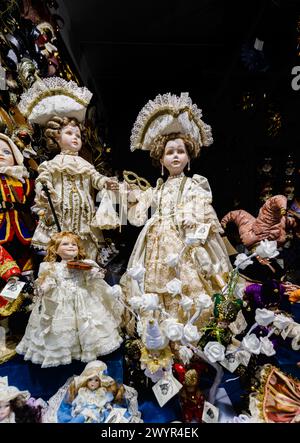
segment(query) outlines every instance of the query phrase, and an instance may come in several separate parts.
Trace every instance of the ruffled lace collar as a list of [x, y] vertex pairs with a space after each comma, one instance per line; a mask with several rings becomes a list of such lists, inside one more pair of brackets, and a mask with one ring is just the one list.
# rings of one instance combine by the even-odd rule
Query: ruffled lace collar
[[29, 177], [29, 174], [25, 166], [21, 165], [16, 165], [12, 166], [4, 166], [0, 167], [0, 174], [3, 174], [21, 181], [24, 182], [24, 179]]

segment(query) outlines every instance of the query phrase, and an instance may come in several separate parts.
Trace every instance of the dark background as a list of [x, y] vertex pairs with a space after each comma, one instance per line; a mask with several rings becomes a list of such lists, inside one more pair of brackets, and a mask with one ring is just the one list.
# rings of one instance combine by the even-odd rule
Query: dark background
[[[237, 206], [256, 213], [260, 205], [258, 196], [260, 184], [257, 169], [266, 155], [272, 157], [276, 179], [276, 193], [281, 191], [283, 169], [288, 154], [292, 154], [296, 163], [299, 164], [299, 107], [300, 91], [294, 91], [291, 86], [293, 66], [300, 65], [297, 47], [300, 31], [297, 27], [297, 22], [300, 18], [300, 3], [295, 0], [245, 0], [241, 1], [219, 0], [172, 0], [130, 1], [112, 0], [108, 2], [92, 0], [63, 0], [63, 13], [68, 16], [69, 26], [67, 30], [69, 44], [85, 84], [94, 91], [98, 106], [103, 139], [111, 148], [111, 159], [114, 172], [129, 169], [146, 178], [154, 185], [160, 172], [152, 166], [147, 152], [129, 152], [130, 131], [138, 113], [149, 99], [154, 99], [157, 94], [189, 92], [192, 99], [203, 111], [203, 119], [213, 127], [214, 144], [208, 148], [203, 148], [199, 159], [193, 163], [191, 173], [198, 173], [207, 177], [212, 187], [215, 207], [219, 217]], [[257, 53], [252, 58], [253, 46], [256, 36], [264, 41], [264, 59], [261, 65], [255, 66]], [[280, 115], [281, 127], [274, 134], [273, 119], [276, 112]], [[246, 109], [242, 107], [243, 99]]]

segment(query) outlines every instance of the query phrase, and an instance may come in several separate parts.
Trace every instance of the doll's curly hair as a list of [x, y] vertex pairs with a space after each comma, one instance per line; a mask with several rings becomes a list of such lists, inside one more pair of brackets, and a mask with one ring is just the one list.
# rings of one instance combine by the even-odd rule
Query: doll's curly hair
[[75, 240], [78, 246], [78, 254], [77, 259], [80, 260], [85, 259], [86, 255], [85, 251], [81, 243], [81, 241], [80, 237], [72, 232], [68, 231], [63, 231], [53, 235], [48, 245], [47, 254], [44, 259], [44, 261], [49, 262], [54, 262], [59, 261], [59, 257], [57, 253], [57, 250], [64, 236], [65, 237], [69, 237], [73, 240]]
[[19, 396], [14, 399], [10, 401], [10, 407], [12, 411], [13, 411], [15, 415], [15, 419], [16, 423], [37, 423], [41, 422], [42, 410], [41, 406], [34, 407], [29, 405], [26, 401], [22, 396]]
[[74, 126], [78, 126], [81, 132], [82, 142], [84, 143], [85, 139], [85, 135], [86, 131], [84, 125], [81, 124], [76, 118], [62, 117], [55, 115], [48, 121], [46, 126], [45, 133], [47, 146], [49, 150], [58, 150], [59, 146], [57, 142], [57, 138], [60, 134], [62, 128], [69, 125]]
[[165, 147], [168, 141], [177, 139], [179, 138], [183, 140], [186, 150], [190, 159], [194, 159], [198, 156], [200, 152], [200, 148], [199, 144], [195, 142], [189, 134], [185, 134], [179, 132], [175, 133], [171, 133], [166, 135], [160, 135], [156, 136], [151, 147], [150, 151], [150, 155], [154, 160], [155, 164], [159, 165], [159, 160], [163, 157]]

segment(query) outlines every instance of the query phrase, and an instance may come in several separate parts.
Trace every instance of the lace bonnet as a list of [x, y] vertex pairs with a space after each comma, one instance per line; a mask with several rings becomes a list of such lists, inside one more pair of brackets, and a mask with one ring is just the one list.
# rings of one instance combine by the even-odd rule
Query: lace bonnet
[[39, 79], [25, 92], [21, 95], [21, 99], [18, 105], [20, 112], [27, 118], [30, 123], [36, 123], [45, 126], [48, 121], [55, 115], [62, 117], [66, 116], [76, 118], [80, 123], [84, 120], [87, 107], [92, 97], [92, 93], [85, 87], [80, 87], [73, 81], [68, 81], [59, 77], [48, 77], [50, 78]]
[[189, 134], [200, 149], [203, 146], [208, 146], [212, 144], [213, 140], [210, 126], [202, 121], [202, 110], [197, 107], [192, 101], [188, 93], [181, 93], [180, 97], [168, 93], [163, 95], [157, 95], [155, 99], [150, 101], [143, 107], [138, 116], [132, 130], [130, 141], [130, 148], [132, 152], [136, 149], [150, 150], [154, 139], [159, 135], [166, 135], [172, 133], [180, 132], [184, 134]]

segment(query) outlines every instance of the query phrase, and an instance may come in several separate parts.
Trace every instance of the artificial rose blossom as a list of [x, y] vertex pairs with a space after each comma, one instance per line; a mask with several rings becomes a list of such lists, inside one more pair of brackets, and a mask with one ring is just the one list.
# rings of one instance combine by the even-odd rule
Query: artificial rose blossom
[[223, 361], [225, 358], [225, 347], [220, 343], [216, 341], [210, 341], [212, 342], [208, 342], [204, 348], [204, 353], [210, 362], [214, 363], [218, 361]]
[[181, 305], [183, 310], [187, 312], [191, 310], [193, 304], [193, 300], [189, 297], [185, 296], [183, 296], [180, 302], [180, 306]]
[[271, 356], [275, 354], [276, 354], [273, 344], [267, 337], [261, 337], [260, 339], [261, 345], [261, 349], [260, 351], [261, 353], [266, 355], [267, 356]]
[[164, 328], [165, 334], [169, 340], [173, 341], [177, 341], [182, 339], [183, 335], [183, 324], [179, 323], [174, 319], [169, 319], [164, 322]]
[[245, 336], [242, 341], [242, 344], [244, 348], [245, 349], [251, 353], [254, 354], [258, 355], [260, 352], [261, 347], [261, 343], [260, 341], [255, 334], [251, 334]]
[[147, 293], [142, 295], [142, 305], [143, 309], [148, 310], [153, 310], [157, 309], [159, 301], [158, 296], [157, 294], [151, 293]]
[[262, 240], [255, 250], [256, 254], [260, 256], [262, 258], [267, 258], [271, 259], [277, 257], [275, 256], [279, 255], [279, 251], [277, 249], [277, 243], [276, 241]]
[[166, 285], [167, 292], [174, 296], [181, 293], [182, 287], [182, 283], [180, 279], [174, 278], [173, 280], [169, 281]]
[[172, 268], [177, 266], [179, 259], [179, 255], [177, 254], [168, 254], [168, 256], [166, 258], [165, 262], [169, 267], [173, 267]]
[[197, 327], [191, 324], [192, 323], [187, 323], [184, 327], [184, 332], [183, 330], [185, 340], [189, 342], [192, 342], [197, 341], [200, 339], [200, 335]]
[[113, 297], [117, 299], [121, 297], [122, 295], [122, 290], [120, 286], [116, 284], [111, 287], [111, 292], [110, 290], [112, 297]]
[[254, 263], [253, 262], [245, 253], [244, 253], [240, 253], [242, 254], [238, 254], [235, 260], [234, 264], [239, 270], [239, 268], [243, 270], [248, 266]]
[[209, 308], [213, 303], [213, 302], [210, 296], [204, 293], [201, 293], [197, 298], [195, 301], [198, 307], [204, 309]]
[[180, 346], [179, 349], [179, 356], [181, 360], [185, 365], [189, 364], [191, 359], [193, 356], [193, 352], [191, 349], [186, 346]]
[[264, 308], [263, 309], [257, 308], [256, 311], [255, 316], [255, 320], [258, 325], [266, 327], [267, 326], [274, 321], [275, 317], [275, 316], [274, 312]]

